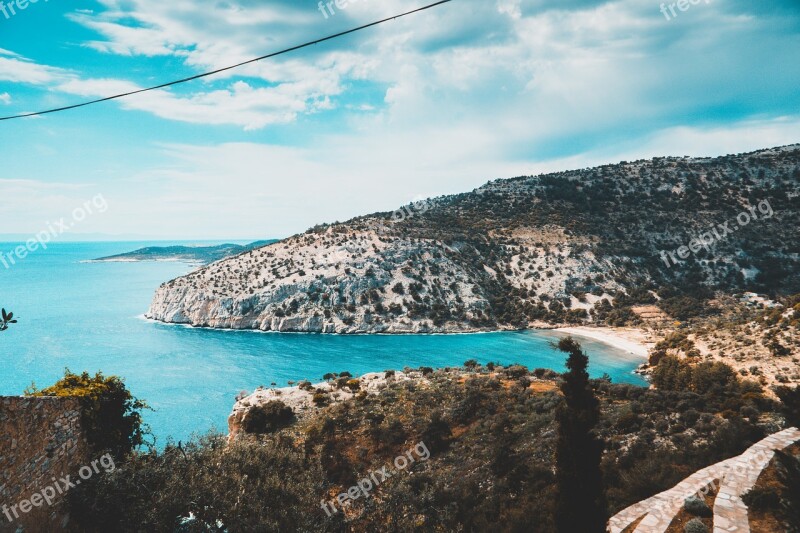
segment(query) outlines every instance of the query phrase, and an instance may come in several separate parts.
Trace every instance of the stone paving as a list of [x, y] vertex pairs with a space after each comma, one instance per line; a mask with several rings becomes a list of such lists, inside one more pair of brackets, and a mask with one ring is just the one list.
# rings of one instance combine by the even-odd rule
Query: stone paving
[[644, 517], [633, 532], [638, 533], [663, 533], [681, 509], [686, 498], [697, 493], [707, 494], [719, 481], [719, 489], [714, 504], [714, 533], [750, 533], [747, 509], [740, 497], [754, 486], [760, 474], [769, 463], [774, 455], [774, 450], [783, 449], [800, 440], [800, 431], [796, 428], [789, 428], [766, 438], [753, 445], [741, 455], [710, 466], [696, 472], [672, 488], [625, 509], [609, 520], [609, 533], [619, 533], [640, 518]]

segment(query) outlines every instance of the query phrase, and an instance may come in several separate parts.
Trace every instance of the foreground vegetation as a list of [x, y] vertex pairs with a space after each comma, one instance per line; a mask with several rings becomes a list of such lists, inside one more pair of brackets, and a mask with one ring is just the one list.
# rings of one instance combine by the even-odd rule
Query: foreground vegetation
[[134, 397], [126, 387], [122, 379], [115, 376], [106, 377], [101, 372], [92, 376], [86, 372], [75, 374], [66, 369], [65, 376], [52, 386], [39, 390], [34, 384], [24, 393], [29, 396], [44, 397], [74, 397], [79, 398], [81, 405], [82, 427], [85, 428], [89, 446], [94, 453], [111, 453], [115, 459], [122, 459], [147, 444], [146, 439], [149, 430], [142, 422], [142, 411], [149, 408], [146, 403]]
[[[250, 433], [229, 443], [221, 435], [208, 435], [188, 443], [169, 444], [163, 451], [134, 454], [113, 473], [94, 478], [70, 493], [70, 512], [79, 531], [227, 531], [231, 532], [288, 531], [557, 531], [557, 502], [565, 484], [557, 478], [557, 451], [565, 420], [564, 389], [576, 380], [563, 378], [548, 370], [470, 364], [465, 369], [417, 370], [413, 381], [389, 381], [379, 395], [357, 394], [353, 399], [319, 408], [297, 419], [277, 404], [257, 415]], [[604, 449], [598, 479], [606, 499], [600, 512], [606, 516], [671, 486], [698, 469], [737, 454], [761, 438], [782, 428], [786, 416], [777, 402], [765, 396], [759, 388], [723, 366], [683, 366], [669, 362], [658, 378], [662, 388], [655, 390], [601, 380], [586, 381], [593, 393], [573, 405], [583, 404], [592, 436]], [[421, 441], [431, 452], [430, 461], [418, 462], [382, 483], [369, 498], [357, 499], [329, 517], [321, 508], [321, 500], [330, 500]], [[596, 396], [598, 412], [593, 425], [591, 402]]]

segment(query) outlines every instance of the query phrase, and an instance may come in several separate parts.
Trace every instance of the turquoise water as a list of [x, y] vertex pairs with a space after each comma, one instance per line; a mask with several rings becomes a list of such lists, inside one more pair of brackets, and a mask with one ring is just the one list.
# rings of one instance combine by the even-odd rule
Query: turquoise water
[[[307, 379], [318, 382], [325, 373], [347, 371], [356, 374], [393, 368], [458, 366], [469, 359], [563, 370], [564, 357], [547, 344], [559, 335], [552, 332], [508, 332], [470, 335], [426, 336], [338, 336], [219, 331], [153, 323], [140, 317], [148, 308], [153, 291], [159, 284], [194, 268], [183, 263], [81, 263], [86, 260], [166, 243], [61, 243], [33, 253], [8, 270], [0, 264], [0, 305], [14, 312], [20, 322], [0, 335], [0, 395], [19, 395], [32, 381], [42, 388], [56, 381], [68, 366], [73, 372], [90, 371], [123, 376], [130, 390], [157, 410], [145, 416], [160, 444], [169, 436], [184, 440], [192, 433], [228, 429], [226, 420], [238, 392], [274, 383], [284, 387], [288, 380]], [[591, 372], [595, 377], [607, 373], [617, 382], [644, 384], [632, 371], [642, 360], [591, 340], [582, 341], [591, 359]], [[16, 244], [0, 243], [0, 251], [10, 251]]]

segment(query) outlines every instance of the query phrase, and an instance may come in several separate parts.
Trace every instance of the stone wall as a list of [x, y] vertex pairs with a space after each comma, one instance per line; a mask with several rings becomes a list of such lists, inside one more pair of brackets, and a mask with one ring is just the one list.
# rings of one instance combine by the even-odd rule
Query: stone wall
[[[48, 487], [54, 487], [59, 479], [66, 475], [72, 475], [73, 479], [81, 466], [88, 464], [90, 453], [82, 425], [79, 400], [72, 398], [60, 398], [0, 397], [0, 533], [19, 531], [20, 525], [26, 532], [49, 531], [64, 531], [67, 518], [61, 505], [64, 496], [57, 496], [52, 506], [38, 498], [40, 505], [32, 507], [27, 514], [17, 510], [19, 518], [15, 518], [11, 508], [24, 500]], [[13, 521], [9, 521], [7, 511]]]

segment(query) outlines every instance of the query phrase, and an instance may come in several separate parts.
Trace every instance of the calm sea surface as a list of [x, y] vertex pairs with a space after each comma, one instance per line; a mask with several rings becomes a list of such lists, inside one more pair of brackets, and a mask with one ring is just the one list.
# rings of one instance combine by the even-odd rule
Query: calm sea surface
[[[238, 392], [274, 383], [285, 387], [288, 380], [320, 381], [324, 373], [347, 371], [355, 374], [409, 366], [458, 366], [468, 359], [564, 370], [564, 357], [547, 344], [559, 335], [551, 332], [510, 332], [468, 335], [428, 336], [339, 336], [217, 331], [153, 323], [142, 318], [158, 284], [190, 271], [194, 266], [171, 262], [143, 263], [82, 263], [90, 259], [130, 251], [144, 246], [176, 243], [127, 242], [119, 243], [54, 243], [45, 251], [36, 251], [8, 270], [0, 264], [0, 306], [13, 311], [20, 322], [0, 334], [0, 395], [18, 395], [33, 382], [46, 387], [62, 376], [65, 366], [74, 372], [99, 371], [124, 377], [129, 389], [156, 409], [145, 416], [161, 446], [168, 436], [185, 440], [191, 433], [227, 429], [226, 420]], [[642, 360], [586, 338], [582, 342], [591, 359], [592, 376], [609, 373], [615, 382], [645, 384], [633, 371]], [[17, 243], [0, 243], [0, 252], [11, 251]]]

